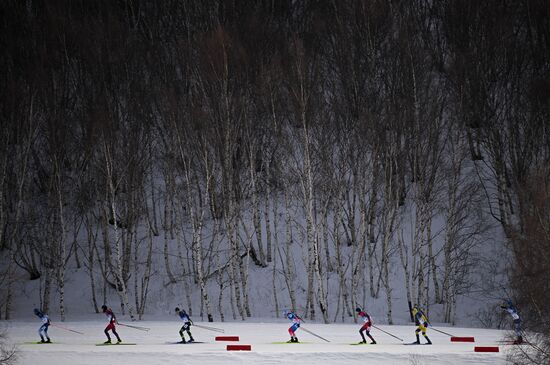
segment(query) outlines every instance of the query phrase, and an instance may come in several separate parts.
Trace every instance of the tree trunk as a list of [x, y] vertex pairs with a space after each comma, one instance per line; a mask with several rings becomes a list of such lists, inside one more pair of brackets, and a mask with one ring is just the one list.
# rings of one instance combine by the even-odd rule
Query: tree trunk
[[286, 185], [284, 189], [285, 209], [285, 215], [286, 247], [285, 253], [286, 259], [286, 269], [284, 272], [285, 278], [289, 291], [289, 297], [291, 305], [291, 310], [297, 310], [294, 283], [295, 270], [294, 265], [292, 251], [293, 242], [292, 227], [292, 219], [290, 213], [290, 204]]
[[259, 201], [257, 187], [257, 177], [255, 171], [255, 157], [250, 155], [250, 174], [252, 197], [252, 219], [256, 236], [257, 246], [258, 246], [259, 260], [262, 267], [266, 267], [266, 259], [263, 247], [262, 238], [261, 220], [261, 216], [259, 206]]
[[[169, 258], [170, 254], [169, 245], [169, 231], [168, 226], [171, 226], [172, 218], [171, 201], [165, 201], [164, 220], [164, 245], [163, 249], [164, 259], [165, 268], [169, 283], [174, 285], [177, 281], [172, 272]], [[166, 198], [171, 200], [171, 193]]]
[[[264, 212], [266, 239], [266, 259], [269, 264], [273, 258], [272, 250], [273, 252], [272, 245], [272, 237], [270, 215], [270, 211], [269, 207], [270, 199], [276, 199], [276, 197], [272, 197], [270, 188], [269, 181], [267, 181], [266, 186], [266, 194], [264, 200], [265, 204], [264, 208]], [[276, 235], [276, 230], [275, 233]]]
[[57, 172], [56, 177], [57, 181], [58, 205], [59, 211], [58, 209], [60, 229], [58, 241], [59, 249], [59, 256], [57, 259], [59, 264], [57, 265], [58, 275], [59, 300], [60, 316], [62, 322], [65, 321], [65, 282], [66, 256], [65, 239], [66, 234], [64, 213], [62, 195], [62, 185], [59, 167], [56, 160], [56, 170]]
[[92, 229], [92, 225], [87, 216], [86, 218], [87, 222], [86, 225], [88, 248], [88, 263], [87, 268], [90, 281], [90, 286], [92, 299], [92, 303], [94, 308], [95, 313], [99, 313], [99, 308], [96, 297], [95, 283], [94, 274], [95, 261], [94, 257], [96, 246], [97, 235], [94, 235]]
[[409, 257], [409, 253], [408, 246], [404, 243], [403, 230], [402, 228], [398, 235], [399, 253], [404, 273], [405, 281], [405, 286], [407, 298], [407, 303], [412, 303], [412, 299], [410, 283], [410, 278]]
[[[187, 307], [190, 315], [192, 315], [193, 311], [191, 295], [191, 291], [189, 285], [189, 278], [191, 275], [191, 271], [189, 265], [187, 261], [187, 257], [183, 255], [182, 248], [182, 244], [181, 239], [179, 235], [176, 236], [177, 242], [178, 256], [181, 269], [181, 280], [183, 283], [184, 291], [186, 299]], [[181, 231], [181, 235], [185, 235], [185, 233]]]

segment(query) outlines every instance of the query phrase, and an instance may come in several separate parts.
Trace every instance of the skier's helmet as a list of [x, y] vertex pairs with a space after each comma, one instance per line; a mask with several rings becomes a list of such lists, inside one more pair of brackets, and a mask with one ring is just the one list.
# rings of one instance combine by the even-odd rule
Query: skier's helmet
[[358, 307], [354, 310], [358, 313], [361, 312], [361, 308]]
[[42, 314], [39, 309], [35, 308], [34, 307], [34, 311], [33, 311], [35, 315], [39, 316], [43, 315]]
[[179, 306], [178, 308], [177, 306], [175, 309], [175, 312], [179, 312], [180, 310]]
[[101, 307], [103, 312], [106, 312], [107, 310], [107, 306], [106, 305], [102, 305], [102, 307]]

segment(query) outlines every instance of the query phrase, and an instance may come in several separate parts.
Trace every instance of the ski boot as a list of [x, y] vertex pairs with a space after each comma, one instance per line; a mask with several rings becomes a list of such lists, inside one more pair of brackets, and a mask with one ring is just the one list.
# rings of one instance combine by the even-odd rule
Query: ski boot
[[424, 336], [427, 341], [426, 345], [427, 343], [427, 345], [431, 345], [432, 343], [430, 339], [426, 336]]
[[419, 336], [420, 335], [416, 334], [416, 341], [412, 343], [419, 344], [420, 344], [420, 341]]
[[111, 344], [111, 342], [112, 344], [111, 339], [109, 339], [102, 344]]
[[44, 342], [47, 343], [51, 343], [51, 339], [50, 338], [46, 338], [48, 339]]
[[373, 341], [369, 344], [376, 344], [378, 343], [374, 340], [371, 340]]
[[189, 341], [187, 342], [194, 342], [195, 341], [193, 337], [190, 337]]

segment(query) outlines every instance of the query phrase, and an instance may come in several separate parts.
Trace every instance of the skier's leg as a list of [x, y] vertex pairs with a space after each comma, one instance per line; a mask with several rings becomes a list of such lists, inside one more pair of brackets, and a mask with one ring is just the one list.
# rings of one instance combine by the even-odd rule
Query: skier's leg
[[40, 327], [38, 331], [38, 333], [41, 339], [41, 342], [45, 342], [43, 333], [43, 329], [44, 325], [40, 326]]
[[432, 343], [428, 337], [426, 333], [427, 329], [425, 326], [421, 325], [420, 327], [422, 332], [422, 334], [425, 338], [427, 342], [427, 344], [432, 344]]
[[181, 342], [185, 343], [185, 336], [183, 336], [183, 332], [185, 331], [185, 325], [183, 325], [182, 327], [181, 325], [180, 332]]
[[371, 340], [371, 344], [376, 344], [376, 342], [372, 336], [371, 337], [370, 331], [366, 330], [368, 331], [365, 332], [370, 339]]
[[110, 326], [109, 324], [105, 329], [104, 332], [107, 338], [106, 344], [107, 343], [111, 343], [111, 339], [109, 333], [108, 333]]
[[43, 324], [44, 328], [43, 332], [47, 340], [46, 342], [51, 342], [51, 338], [50, 340], [48, 333], [49, 324]]
[[294, 329], [293, 331], [294, 326], [290, 326], [292, 327], [289, 327], [288, 331], [290, 336], [291, 337], [289, 342], [293, 342], [294, 340], [294, 335], [295, 337]]
[[419, 335], [420, 330], [420, 326], [415, 330], [416, 338], [416, 343], [419, 344], [420, 344]]
[[113, 324], [112, 331], [113, 333], [116, 337], [118, 342], [122, 342], [121, 339], [116, 331], [116, 329], [114, 325]]
[[185, 330], [187, 333], [190, 339], [189, 340], [190, 342], [194, 341], [194, 340], [190, 331], [190, 326], [191, 326], [189, 322], [186, 322], [184, 325]]
[[366, 343], [366, 341], [365, 337], [363, 333], [363, 329], [362, 327], [359, 331], [360, 334], [362, 338], [362, 342], [365, 343]]
[[523, 342], [521, 328], [521, 320], [517, 319], [519, 320], [514, 320], [514, 328], [517, 339], [515, 342], [519, 344], [520, 344]]
[[363, 331], [367, 331], [367, 327], [369, 327], [365, 324], [360, 328], [359, 332], [362, 338], [362, 342], [365, 343], [366, 343], [366, 341], [365, 337], [363, 333]]
[[294, 342], [298, 342], [298, 339], [295, 333], [299, 327], [299, 324], [295, 323], [292, 327], [293, 328], [294, 338]]

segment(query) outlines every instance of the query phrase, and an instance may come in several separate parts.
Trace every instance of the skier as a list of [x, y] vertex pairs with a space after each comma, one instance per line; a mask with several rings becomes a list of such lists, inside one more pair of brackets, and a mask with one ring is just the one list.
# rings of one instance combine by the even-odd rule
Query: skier
[[416, 336], [416, 342], [413, 342], [413, 344], [420, 344], [419, 333], [420, 332], [422, 332], [422, 334], [425, 338], [427, 342], [426, 344], [431, 345], [432, 343], [428, 337], [427, 338], [426, 332], [428, 325], [429, 325], [428, 320], [424, 313], [419, 309], [417, 305], [415, 305], [412, 310], [413, 316], [415, 320], [415, 324], [419, 327], [415, 330]]
[[372, 325], [372, 321], [370, 315], [364, 311], [361, 310], [361, 308], [356, 308], [356, 313], [357, 311], [358, 315], [364, 322], [363, 326], [360, 328], [359, 332], [363, 340], [359, 343], [365, 344], [367, 343], [365, 337], [363, 333], [364, 330], [366, 334], [370, 339], [372, 344], [376, 344], [376, 342], [370, 333], [370, 329]]
[[521, 320], [516, 307], [513, 304], [511, 300], [507, 300], [506, 304], [500, 306], [503, 309], [510, 314], [513, 320], [515, 335], [516, 333], [517, 339], [512, 343], [516, 344], [520, 344], [523, 343], [522, 333], [521, 326]]
[[[42, 324], [39, 329], [38, 333], [41, 339], [40, 343], [51, 343], [51, 339], [48, 335], [48, 328], [51, 323], [48, 316], [44, 313], [42, 313], [39, 309], [35, 308], [34, 310], [34, 314], [39, 317], [42, 322]], [[46, 339], [43, 338], [45, 337]]]
[[296, 336], [295, 332], [300, 326], [300, 322], [301, 318], [296, 314], [291, 311], [286, 311], [286, 309], [283, 313], [292, 323], [291, 327], [288, 330], [289, 333], [291, 337], [289, 341], [286, 342], [289, 343], [297, 343], [299, 342], [297, 337]]
[[102, 309], [103, 313], [107, 316], [109, 323], [105, 329], [104, 332], [107, 337], [107, 341], [104, 342], [104, 344], [111, 344], [111, 338], [108, 332], [110, 329], [116, 337], [117, 339], [117, 344], [121, 343], [122, 341], [116, 331], [115, 324], [118, 324], [116, 317], [113, 312], [111, 308], [109, 308], [105, 305], [102, 305]]
[[193, 324], [189, 316], [184, 309], [180, 310], [177, 306], [175, 309], [176, 314], [178, 314], [180, 318], [184, 323], [179, 332], [180, 335], [182, 340], [183, 341], [179, 342], [185, 344], [186, 342], [184, 335], [184, 332], [188, 332], [187, 333], [189, 337], [190, 338], [188, 342], [194, 342], [194, 340], [190, 331], [190, 326]]

